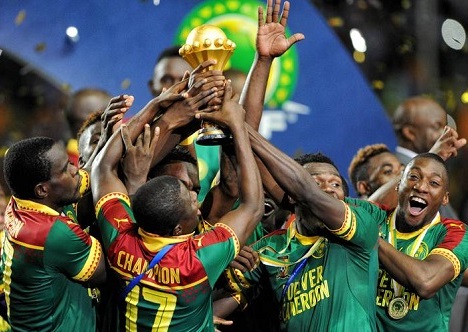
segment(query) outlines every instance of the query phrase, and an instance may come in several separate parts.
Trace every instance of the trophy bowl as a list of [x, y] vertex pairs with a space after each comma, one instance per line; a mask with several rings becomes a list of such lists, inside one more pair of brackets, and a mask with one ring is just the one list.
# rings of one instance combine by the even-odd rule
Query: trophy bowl
[[[194, 69], [203, 62], [210, 59], [216, 59], [217, 63], [209, 67], [208, 70], [223, 70], [234, 51], [236, 46], [234, 42], [228, 39], [222, 29], [218, 28], [217, 26], [205, 24], [197, 27], [192, 30], [187, 37], [186, 42], [179, 50], [179, 53], [186, 62]], [[231, 141], [231, 136], [226, 129], [222, 129], [217, 125], [207, 121], [202, 121], [202, 127], [198, 133], [197, 143], [201, 145], [221, 145]]]

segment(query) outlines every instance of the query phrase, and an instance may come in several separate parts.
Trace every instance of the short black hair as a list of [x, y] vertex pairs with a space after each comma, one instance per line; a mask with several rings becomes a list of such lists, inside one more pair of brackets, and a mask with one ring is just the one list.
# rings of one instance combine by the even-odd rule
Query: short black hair
[[181, 45], [174, 45], [169, 47], [168, 47], [161, 51], [156, 60], [155, 65], [157, 65], [162, 59], [170, 57], [181, 57], [179, 53], [179, 49], [181, 48]]
[[316, 153], [303, 154], [293, 159], [303, 166], [309, 163], [327, 163], [338, 169], [334, 163], [329, 157], [325, 155], [320, 152]]
[[186, 207], [181, 202], [181, 190], [182, 182], [175, 177], [165, 175], [153, 178], [140, 187], [132, 197], [132, 206], [135, 219], [137, 224], [145, 231], [163, 236], [171, 235], [172, 231], [182, 217], [184, 216]]
[[[331, 165], [337, 169], [338, 171], [338, 168], [332, 160], [327, 156], [320, 152], [316, 153], [303, 154], [293, 159], [303, 166], [310, 163], [326, 163]], [[349, 186], [345, 178], [340, 174], [339, 175], [342, 181], [342, 185], [343, 191], [345, 196], [349, 196]]]
[[148, 178], [153, 178], [157, 176], [166, 165], [177, 162], [184, 162], [189, 163], [198, 168], [197, 161], [190, 152], [186, 146], [176, 145], [162, 160], [149, 171]]
[[34, 188], [39, 183], [49, 180], [51, 176], [51, 161], [46, 157], [46, 153], [51, 149], [56, 142], [52, 138], [44, 137], [33, 137], [17, 142], [10, 147], [5, 155], [4, 164], [4, 174], [5, 180], [12, 194], [17, 197], [23, 199], [28, 199], [35, 198], [35, 193]]

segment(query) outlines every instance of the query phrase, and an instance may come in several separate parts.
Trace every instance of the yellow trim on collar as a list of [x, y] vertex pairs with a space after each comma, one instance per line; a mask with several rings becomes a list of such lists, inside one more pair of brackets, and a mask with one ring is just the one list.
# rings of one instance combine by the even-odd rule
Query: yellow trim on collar
[[161, 236], [151, 233], [145, 231], [139, 227], [138, 229], [138, 233], [142, 238], [144, 244], [147, 249], [153, 252], [159, 251], [165, 246], [169, 244], [175, 244], [183, 242], [187, 240], [194, 235], [194, 232], [188, 234], [177, 236], [165, 237]]
[[321, 236], [307, 236], [303, 235], [296, 231], [295, 236], [299, 242], [303, 245], [311, 245], [315, 244], [320, 237]]
[[407, 233], [403, 233], [396, 230], [397, 238], [397, 239], [406, 240], [411, 239], [417, 236], [427, 229], [428, 228], [436, 225], [440, 223], [441, 222], [441, 218], [439, 216], [439, 219], [434, 221], [434, 223], [431, 222], [420, 229], [417, 230], [413, 232]]
[[43, 204], [39, 203], [29, 200], [20, 199], [16, 197], [11, 197], [13, 198], [16, 203], [16, 204], [19, 209], [28, 211], [37, 212], [43, 213], [49, 215], [56, 216], [60, 215], [60, 213], [50, 207]]

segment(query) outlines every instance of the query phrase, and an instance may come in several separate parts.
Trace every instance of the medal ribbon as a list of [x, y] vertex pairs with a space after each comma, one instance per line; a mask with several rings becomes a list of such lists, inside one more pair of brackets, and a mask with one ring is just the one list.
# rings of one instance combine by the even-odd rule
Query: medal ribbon
[[[440, 222], [440, 213], [438, 212], [430, 224], [425, 227], [425, 228], [418, 236], [411, 246], [410, 252], [408, 255], [412, 257], [416, 254], [428, 230], [434, 225]], [[397, 239], [396, 218], [396, 214], [394, 210], [390, 218], [390, 225], [388, 237], [388, 242], [398, 251], [397, 244]], [[391, 283], [394, 290], [394, 298], [402, 296], [404, 287], [396, 282], [393, 278], [391, 281]]]
[[307, 259], [304, 259], [296, 266], [284, 286], [281, 297], [281, 301], [279, 302], [282, 302], [286, 293], [288, 288], [292, 282], [292, 281], [296, 276], [304, 267], [307, 261]]
[[[317, 240], [303, 256], [299, 259], [297, 261], [291, 262], [286, 263], [286, 262], [274, 259], [273, 258], [263, 254], [261, 253], [266, 250], [275, 251], [270, 247], [266, 247], [259, 251], [259, 255], [260, 259], [264, 265], [270, 266], [281, 267], [286, 267], [294, 265], [306, 259], [312, 255], [315, 252], [325, 239], [324, 237], [319, 237]], [[280, 254], [283, 250], [279, 252]]]
[[273, 248], [269, 246], [264, 247], [259, 249], [259, 257], [263, 264], [270, 266], [281, 267], [286, 267], [294, 265], [306, 259], [312, 255], [316, 251], [320, 245], [325, 239], [324, 237], [318, 237], [315, 243], [309, 249], [299, 260], [292, 262], [286, 262], [282, 260], [277, 259], [271, 256], [263, 254], [263, 252], [268, 251], [272, 252], [276, 255], [280, 255], [284, 253], [288, 249], [292, 239], [296, 236], [296, 232], [295, 221], [290, 224], [287, 230], [287, 240], [285, 245], [282, 249], [278, 251]]

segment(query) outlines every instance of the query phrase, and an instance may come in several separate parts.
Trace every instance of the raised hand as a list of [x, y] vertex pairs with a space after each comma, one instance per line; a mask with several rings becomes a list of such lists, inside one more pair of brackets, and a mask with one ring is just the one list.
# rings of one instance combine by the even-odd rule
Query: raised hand
[[188, 82], [188, 78], [184, 78], [183, 80], [179, 82], [174, 84], [174, 85], [167, 89], [163, 89], [160, 95], [153, 100], [155, 105], [157, 104], [159, 108], [164, 112], [173, 102], [184, 99], [184, 97], [181, 93], [187, 88]]
[[105, 144], [117, 127], [121, 122], [125, 114], [128, 110], [133, 104], [134, 98], [133, 96], [125, 95], [119, 95], [111, 99], [107, 107], [104, 112], [101, 116], [101, 139]]
[[[192, 96], [199, 93], [199, 92], [208, 90], [212, 88], [217, 88], [218, 93], [216, 97], [209, 101], [208, 105], [219, 105], [221, 104], [224, 91], [225, 78], [222, 71], [216, 70], [210, 70], [209, 68], [215, 64], [216, 64], [216, 60], [212, 59], [208, 59], [202, 63], [190, 73], [189, 81], [188, 85], [189, 89], [187, 92], [188, 95]], [[196, 84], [201, 81], [205, 82], [202, 84]]]
[[132, 105], [134, 100], [134, 96], [124, 95], [120, 95], [114, 97], [110, 100], [108, 105], [104, 111], [101, 116], [101, 127], [100, 132], [99, 139], [95, 146], [93, 153], [89, 156], [87, 161], [84, 163], [80, 156], [79, 162], [81, 167], [86, 169], [90, 169], [93, 162], [95, 158], [99, 152], [105, 145], [113, 133], [121, 123], [123, 118], [125, 114]]
[[196, 112], [195, 117], [198, 119], [206, 120], [210, 122], [213, 122], [225, 127], [231, 128], [236, 125], [242, 125], [243, 127], [245, 116], [245, 111], [239, 103], [239, 95], [233, 95], [231, 80], [226, 81], [225, 94], [222, 106], [220, 110], [216, 112], [216, 108], [206, 109], [205, 110]]
[[429, 152], [431, 152], [439, 155], [442, 159], [447, 160], [452, 157], [456, 157], [459, 149], [466, 145], [467, 141], [465, 138], [458, 138], [458, 134], [456, 130], [446, 125], [442, 134], [434, 144]]
[[159, 127], [155, 128], [152, 138], [150, 126], [146, 124], [142, 133], [138, 137], [134, 145], [132, 142], [129, 135], [127, 126], [123, 125], [121, 129], [121, 133], [125, 149], [125, 154], [121, 161], [124, 177], [124, 182], [128, 192], [131, 195], [142, 185], [146, 182], [148, 173], [150, 169], [153, 156], [159, 137]]
[[280, 16], [280, 8], [281, 0], [274, 0], [274, 6], [273, 4], [273, 0], [267, 0], [267, 11], [265, 20], [262, 6], [258, 8], [258, 28], [256, 44], [258, 55], [261, 57], [268, 57], [272, 58], [280, 56], [286, 52], [292, 45], [299, 41], [304, 39], [306, 37], [301, 33], [296, 33], [288, 38], [285, 35], [285, 30], [288, 18], [290, 5], [289, 1], [284, 2], [282, 14]]
[[[183, 93], [184, 99], [174, 103], [169, 107], [164, 115], [163, 119], [168, 123], [170, 127], [174, 129], [182, 127], [188, 124], [194, 120], [195, 112], [204, 107], [208, 104], [208, 102], [217, 96], [217, 88], [214, 87], [208, 90], [200, 92], [192, 96], [187, 93]], [[210, 111], [218, 110], [219, 106], [208, 106], [206, 109]], [[203, 80], [196, 83], [194, 86], [202, 85], [207, 81]]]

